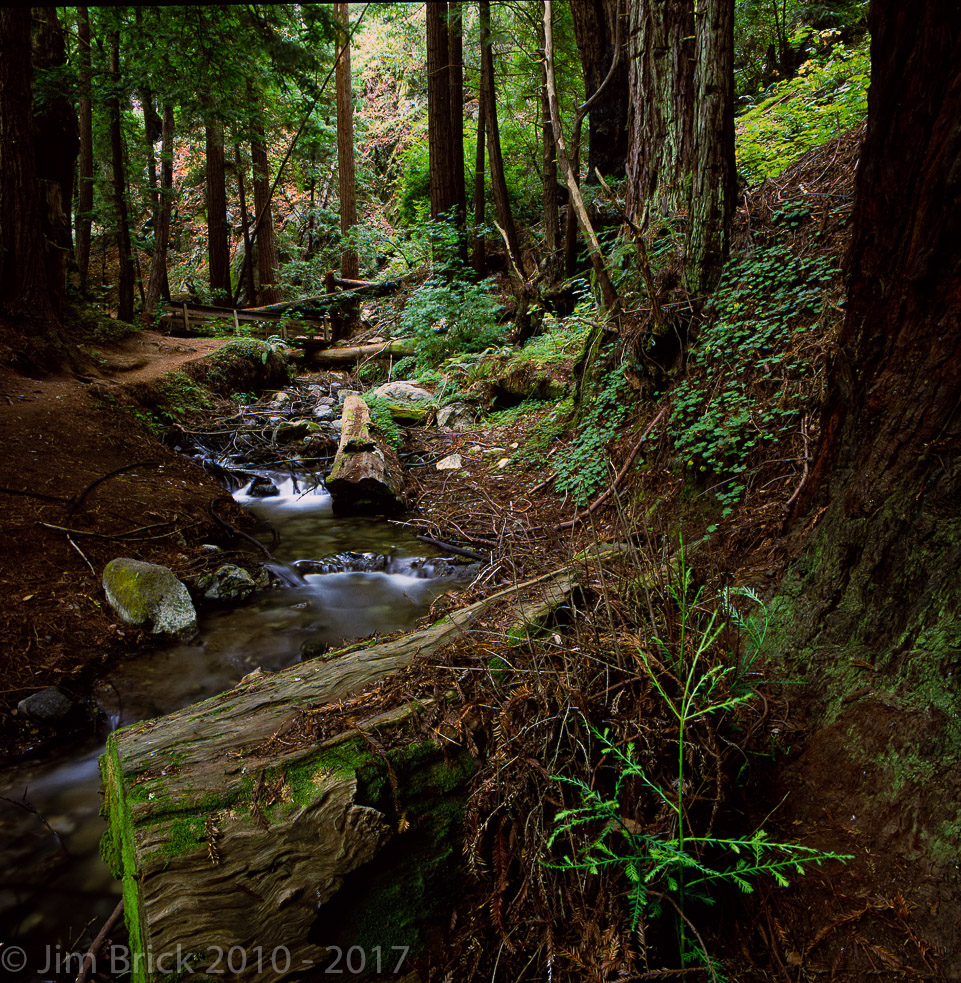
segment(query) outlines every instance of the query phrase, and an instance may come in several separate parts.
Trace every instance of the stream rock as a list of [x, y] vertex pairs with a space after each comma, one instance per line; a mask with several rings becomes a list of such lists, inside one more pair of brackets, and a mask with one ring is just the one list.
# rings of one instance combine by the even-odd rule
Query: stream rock
[[423, 423], [429, 412], [435, 405], [434, 397], [429, 392], [406, 381], [387, 382], [377, 388], [372, 394], [385, 402], [395, 420], [410, 423]]
[[477, 416], [475, 407], [469, 403], [461, 402], [452, 402], [442, 407], [437, 411], [436, 422], [438, 427], [449, 427], [455, 431], [471, 429], [475, 426]]
[[244, 569], [234, 564], [224, 564], [213, 573], [201, 576], [197, 580], [197, 587], [206, 601], [235, 603], [245, 600], [256, 588], [256, 584], [252, 576]]
[[145, 628], [154, 634], [170, 633], [189, 638], [197, 629], [197, 616], [187, 588], [167, 567], [129, 558], [118, 558], [109, 562], [104, 570], [103, 585], [108, 601], [124, 622]]
[[59, 689], [55, 687], [49, 687], [30, 695], [19, 702], [17, 708], [19, 713], [32, 720], [44, 723], [52, 723], [66, 718], [74, 708], [74, 702]]
[[280, 494], [279, 488], [269, 479], [263, 476], [256, 476], [247, 490], [247, 494], [252, 497], [259, 498], [274, 497]]

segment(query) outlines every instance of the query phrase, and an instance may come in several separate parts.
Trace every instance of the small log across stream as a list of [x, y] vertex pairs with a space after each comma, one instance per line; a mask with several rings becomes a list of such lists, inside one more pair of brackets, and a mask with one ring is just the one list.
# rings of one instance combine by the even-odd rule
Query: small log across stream
[[447, 919], [458, 882], [462, 808], [474, 761], [459, 745], [421, 742], [383, 753], [372, 734], [400, 726], [419, 706], [400, 707], [360, 721], [345, 722], [345, 732], [320, 744], [285, 739], [312, 708], [336, 702], [452, 641], [496, 604], [523, 593], [526, 603], [515, 606], [515, 620], [533, 625], [571, 596], [579, 578], [566, 568], [507, 589], [451, 613], [432, 626], [378, 644], [350, 646], [336, 656], [297, 665], [273, 675], [256, 674], [230, 691], [162, 718], [138, 724], [112, 734], [102, 761], [108, 829], [101, 851], [122, 882], [136, 981], [164, 980], [177, 959], [191, 954], [191, 970], [247, 981], [277, 980], [313, 967], [329, 967], [338, 949], [389, 975], [408, 949], [422, 949], [432, 916]]

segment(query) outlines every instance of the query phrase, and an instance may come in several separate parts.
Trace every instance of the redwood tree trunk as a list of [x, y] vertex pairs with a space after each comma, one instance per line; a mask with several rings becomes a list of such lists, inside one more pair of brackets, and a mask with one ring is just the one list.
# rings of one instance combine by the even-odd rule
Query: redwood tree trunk
[[499, 224], [503, 230], [512, 261], [520, 267], [521, 257], [520, 243], [509, 201], [500, 142], [492, 47], [490, 43], [490, 5], [488, 0], [480, 0], [480, 34], [481, 62], [488, 98], [486, 117], [492, 187]]
[[[245, 183], [245, 165], [242, 158], [239, 144], [235, 144], [235, 166], [238, 185], [238, 191], [242, 232], [244, 242], [243, 281], [246, 291], [246, 303], [253, 306], [256, 302], [256, 289], [254, 277], [252, 245], [249, 227], [248, 213]], [[238, 283], [237, 294], [241, 293]]]
[[0, 305], [7, 314], [49, 323], [55, 321], [55, 312], [51, 301], [44, 258], [41, 205], [35, 160], [31, 84], [31, 11], [29, 7], [20, 8], [2, 7], [0, 11]]
[[75, 251], [80, 280], [81, 292], [86, 293], [89, 265], [91, 234], [91, 215], [93, 208], [93, 158], [90, 29], [88, 7], [78, 7], [79, 105], [79, 144], [78, 202], [75, 223], [76, 230]]
[[[483, 226], [485, 217], [485, 142], [487, 117], [490, 98], [486, 83], [486, 73], [483, 69], [483, 56], [482, 54], [478, 98], [478, 113], [476, 143], [474, 184], [474, 226], [478, 231]], [[477, 277], [483, 276], [486, 264], [486, 244], [483, 232], [477, 231], [474, 237], [472, 264]]]
[[[811, 477], [795, 507], [794, 530], [815, 529], [810, 544], [783, 587], [791, 644], [832, 707], [830, 724], [807, 740], [822, 763], [808, 770], [806, 753], [798, 763], [793, 813], [807, 811], [819, 825], [825, 816], [858, 816], [858, 845], [870, 857], [886, 856], [885, 869], [911, 871], [902, 887], [914, 930], [930, 951], [944, 950], [944, 979], [961, 975], [956, 922], [958, 891], [956, 819], [960, 791], [957, 731], [961, 550], [961, 172], [961, 13], [957, 4], [873, 0], [870, 16], [872, 72], [866, 137], [857, 172], [847, 311], [828, 381], [828, 395]], [[837, 772], [826, 774], [823, 748], [833, 750]], [[880, 805], [888, 809], [891, 822], [874, 821]], [[825, 931], [836, 926], [830, 911], [824, 917]], [[898, 781], [896, 798], [891, 789], [892, 773]]]
[[110, 68], [114, 93], [107, 101], [111, 144], [114, 201], [116, 213], [119, 272], [118, 297], [118, 316], [121, 321], [132, 321], [134, 310], [134, 291], [135, 277], [126, 194], [126, 180], [124, 164], [124, 153], [119, 100], [120, 75], [119, 60], [119, 31], [113, 29], [110, 40]]
[[[67, 261], [72, 252], [71, 217], [75, 169], [79, 143], [77, 117], [71, 99], [61, 94], [34, 101], [34, 148], [38, 178], [44, 206], [42, 213], [45, 253], [52, 304], [57, 312], [61, 313], [66, 280]], [[33, 66], [37, 74], [46, 70], [61, 71], [67, 62], [65, 40], [55, 7], [34, 8]]]
[[156, 227], [155, 245], [147, 291], [144, 306], [144, 320], [149, 320], [160, 297], [169, 298], [169, 285], [167, 279], [167, 253], [169, 237], [172, 199], [174, 113], [172, 105], [166, 104], [163, 110], [161, 137], [161, 167], [160, 178], [159, 211]]
[[224, 147], [224, 131], [221, 121], [210, 119], [205, 126], [206, 147], [206, 194], [209, 268], [209, 282], [214, 304], [228, 303], [231, 296], [229, 256], [229, 244], [226, 211], [227, 204], [226, 195]]
[[[348, 3], [334, 3], [334, 9], [342, 35], [337, 46], [336, 90], [337, 112], [337, 134], [341, 233], [346, 237], [357, 221], [353, 123], [353, 103], [349, 39]], [[344, 278], [355, 279], [359, 276], [359, 259], [356, 249], [345, 249], [342, 253], [342, 274]]]
[[[628, 148], [628, 107], [629, 103], [628, 60], [620, 56], [614, 71], [603, 92], [589, 110], [588, 184], [595, 168], [603, 175], [624, 177]], [[606, 79], [614, 58], [618, 16], [624, 16], [619, 0], [576, 0], [570, 4], [575, 34], [583, 68], [586, 98], [590, 99]]]
[[719, 281], [728, 252], [730, 231], [736, 199], [736, 172], [734, 138], [734, 0], [698, 0], [696, 23], [695, 90], [695, 110], [693, 140], [693, 172], [690, 197], [686, 263], [688, 289], [695, 294], [710, 293]]
[[251, 148], [256, 218], [253, 236], [257, 244], [259, 281], [258, 302], [263, 305], [277, 303], [282, 299], [280, 290], [277, 284], [279, 269], [271, 205], [268, 163], [261, 121], [257, 117], [252, 126]]
[[627, 213], [639, 227], [645, 228], [653, 217], [675, 215], [687, 206], [687, 186], [693, 165], [692, 133], [694, 110], [694, 0], [678, 0], [670, 3], [631, 3], [630, 34], [631, 38], [630, 79], [629, 153], [627, 161]]
[[436, 221], [457, 206], [452, 166], [452, 137], [450, 96], [451, 82], [449, 43], [447, 19], [448, 15], [448, 3], [427, 3], [427, 49], [428, 129], [431, 218]]
[[456, 221], [458, 228], [463, 228], [467, 212], [467, 203], [465, 179], [465, 164], [463, 134], [463, 114], [464, 98], [463, 75], [463, 41], [462, 37], [463, 21], [462, 3], [458, 0], [453, 0], [449, 3], [448, 22], [448, 51], [450, 67], [449, 74], [449, 96], [450, 162], [454, 206], [456, 210]]

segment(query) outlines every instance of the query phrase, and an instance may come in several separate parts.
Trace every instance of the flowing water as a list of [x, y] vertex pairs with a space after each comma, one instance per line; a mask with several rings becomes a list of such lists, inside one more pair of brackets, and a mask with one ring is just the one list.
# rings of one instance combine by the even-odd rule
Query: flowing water
[[[35, 972], [20, 979], [53, 979], [55, 974], [36, 972], [58, 944], [64, 952], [75, 950], [87, 924], [92, 923], [94, 933], [117, 904], [120, 888], [99, 857], [99, 840], [103, 830], [98, 762], [107, 730], [173, 711], [231, 687], [256, 667], [272, 672], [322, 652], [345, 640], [412, 626], [436, 596], [470, 576], [471, 568], [426, 556], [424, 544], [383, 519], [333, 517], [330, 497], [322, 487], [310, 489], [287, 474], [247, 471], [255, 479], [234, 493], [235, 499], [275, 527], [280, 536], [276, 570], [286, 585], [259, 592], [243, 607], [202, 612], [198, 639], [128, 658], [99, 683], [94, 696], [105, 714], [102, 730], [45, 763], [33, 763], [4, 778], [0, 792], [0, 940], [12, 940], [28, 949]], [[265, 498], [249, 494], [258, 477], [272, 482], [278, 493]]]

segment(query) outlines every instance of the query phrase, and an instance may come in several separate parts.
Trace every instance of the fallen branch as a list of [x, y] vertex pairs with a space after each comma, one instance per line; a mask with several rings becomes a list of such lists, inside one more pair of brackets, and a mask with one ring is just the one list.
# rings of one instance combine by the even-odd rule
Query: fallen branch
[[215, 522], [227, 531], [233, 536], [245, 539], [258, 548], [269, 561], [274, 562], [275, 558], [265, 545], [254, 537], [236, 528], [230, 523], [218, 515], [215, 509], [216, 504], [220, 501], [228, 501], [233, 502], [233, 499], [222, 496], [211, 500], [208, 504], [208, 513]]
[[91, 973], [96, 964], [96, 958], [108, 935], [117, 924], [123, 912], [124, 899], [121, 899], [85, 954], [81, 968], [74, 983], [87, 983]]
[[71, 501], [71, 507], [68, 514], [72, 514], [75, 510], [81, 506], [84, 500], [91, 491], [106, 481], [120, 474], [142, 467], [158, 467], [162, 466], [160, 462], [156, 461], [140, 461], [116, 469], [98, 478], [85, 487], [79, 494], [74, 496]]
[[614, 492], [641, 450], [642, 445], [653, 429], [666, 414], [668, 407], [664, 406], [647, 427], [611, 484], [594, 502], [585, 512], [576, 515], [571, 519], [553, 526], [555, 532], [572, 528], [596, 511], [610, 496]]
[[447, 552], [462, 556], [482, 562], [489, 562], [490, 557], [458, 547], [422, 534], [416, 534], [417, 539], [434, 546]]
[[811, 459], [809, 451], [809, 441], [807, 431], [807, 420], [805, 417], [801, 424], [801, 433], [804, 444], [803, 473], [800, 483], [795, 491], [785, 504], [788, 508], [797, 499], [807, 480], [809, 475], [809, 463]]

